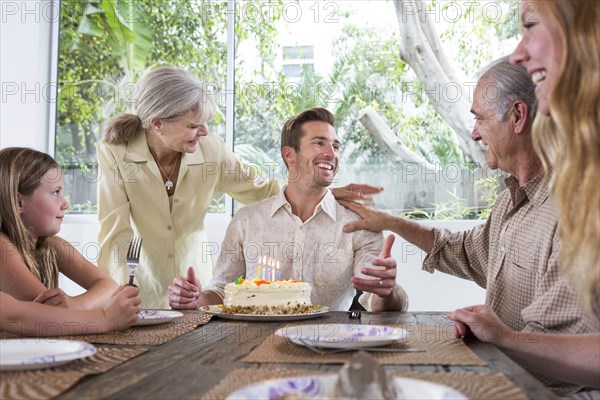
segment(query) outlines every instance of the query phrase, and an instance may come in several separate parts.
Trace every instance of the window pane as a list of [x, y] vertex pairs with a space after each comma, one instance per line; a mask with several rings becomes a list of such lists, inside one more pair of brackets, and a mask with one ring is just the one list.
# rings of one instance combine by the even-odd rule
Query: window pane
[[[234, 139], [235, 151], [248, 162], [259, 165], [265, 176], [285, 177], [285, 169], [280, 156], [280, 129], [288, 118], [310, 107], [326, 107], [335, 114], [338, 135], [342, 142], [342, 157], [336, 187], [355, 182], [386, 187], [384, 193], [376, 197], [376, 205], [399, 213], [408, 213], [414, 216], [457, 219], [478, 217], [479, 210], [494, 201], [498, 185], [496, 176], [486, 177], [487, 171], [475, 170], [468, 156], [462, 153], [450, 127], [435, 111], [423, 92], [418, 96], [406, 96], [406, 88], [421, 88], [421, 84], [409, 66], [399, 58], [399, 23], [392, 1], [344, 1], [340, 2], [294, 2], [272, 3], [268, 14], [264, 3], [262, 19], [269, 18], [276, 30], [265, 44], [250, 36], [239, 41], [236, 50], [236, 94]], [[491, 54], [487, 37], [497, 35], [480, 17], [471, 23], [465, 8], [465, 20], [453, 23], [443, 19], [436, 25], [440, 30], [444, 49], [455, 68], [465, 76], [472, 76], [481, 66], [500, 54]], [[423, 165], [399, 161], [380, 146], [358, 120], [361, 110], [371, 105], [402, 144], [425, 161]], [[243, 25], [256, 17], [252, 3], [239, 2], [235, 13]], [[479, 34], [464, 33], [474, 25]], [[429, 6], [440, 8], [439, 2], [431, 2]]]
[[[414, 74], [398, 55], [398, 22], [392, 1], [292, 2], [237, 1], [235, 7], [235, 49], [234, 138], [235, 150], [244, 160], [259, 165], [265, 178], [286, 176], [279, 154], [280, 128], [289, 117], [309, 107], [324, 105], [336, 114], [338, 133], [343, 143], [343, 154], [337, 186], [352, 182], [385, 186], [386, 190], [376, 201], [379, 206], [395, 211], [440, 218], [472, 218], [478, 208], [493, 202], [498, 180], [472, 168], [469, 157], [462, 153], [449, 126], [433, 109]], [[96, 177], [95, 146], [101, 134], [103, 121], [132, 107], [135, 100], [135, 83], [147, 68], [162, 64], [172, 64], [192, 70], [207, 84], [220, 106], [220, 113], [210, 131], [225, 137], [225, 98], [231, 94], [226, 91], [227, 1], [171, 0], [61, 1], [60, 30], [59, 85], [55, 155], [65, 170], [66, 192], [70, 197], [72, 212], [96, 212]], [[445, 52], [454, 68], [469, 77], [485, 63], [503, 53], [502, 40], [515, 34], [513, 24], [493, 24], [478, 12], [463, 10], [464, 18], [449, 22], [440, 2], [427, 2], [436, 19]], [[360, 111], [371, 105], [401, 143], [428, 163], [438, 167], [435, 172], [423, 166], [397, 162], [357, 120]], [[225, 201], [220, 193], [214, 200], [212, 211], [223, 212]], [[407, 95], [407, 88], [415, 89], [418, 95]]]
[[[106, 119], [133, 108], [136, 95], [136, 82], [148, 68], [163, 64], [171, 64], [191, 70], [206, 83], [210, 91], [218, 93], [226, 73], [226, 2], [187, 0], [127, 0], [111, 2], [110, 1], [62, 1], [60, 17], [59, 68], [59, 92], [57, 108], [56, 158], [65, 170], [65, 191], [70, 198], [72, 213], [96, 212], [96, 189], [97, 175], [95, 146], [101, 135], [103, 123]], [[209, 128], [215, 133], [225, 137], [225, 106], [220, 104], [220, 113]], [[217, 196], [213, 203], [212, 211], [219, 212], [224, 209], [224, 196]], [[217, 94], [216, 99], [219, 104], [221, 98]]]

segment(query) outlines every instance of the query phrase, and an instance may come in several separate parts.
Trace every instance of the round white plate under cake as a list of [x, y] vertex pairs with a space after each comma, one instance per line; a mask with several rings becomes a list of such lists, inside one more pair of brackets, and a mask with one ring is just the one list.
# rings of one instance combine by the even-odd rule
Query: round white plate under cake
[[96, 353], [96, 348], [92, 345], [86, 342], [63, 340], [44, 338], [23, 338], [21, 339], [6, 339], [0, 340], [0, 370], [4, 371], [15, 370], [29, 370], [53, 367], [90, 356]]
[[133, 326], [142, 326], [162, 324], [169, 322], [184, 315], [181, 312], [168, 310], [159, 310], [148, 309], [140, 311], [138, 321]]
[[299, 345], [307, 345], [325, 348], [356, 348], [382, 346], [405, 339], [407, 333], [404, 329], [392, 326], [374, 325], [342, 324], [333, 324], [303, 325], [293, 325], [278, 329], [275, 334], [285, 338]]
[[306, 314], [288, 314], [284, 315], [264, 314], [231, 314], [223, 313], [221, 306], [217, 305], [212, 305], [208, 306], [204, 306], [200, 307], [200, 310], [206, 313], [214, 315], [224, 319], [236, 320], [253, 321], [286, 321], [301, 320], [313, 318], [326, 314], [330, 311], [328, 307], [324, 306], [314, 306], [316, 307], [320, 307], [313, 312]]
[[[304, 398], [308, 399], [319, 398], [333, 398], [335, 394], [335, 386], [338, 378], [337, 374], [326, 375], [284, 378], [264, 381], [238, 390], [227, 397], [228, 400], [239, 399], [246, 400], [292, 398]], [[446, 386], [422, 380], [395, 377], [393, 383], [399, 392], [407, 399], [446, 399], [467, 400], [465, 395]]]

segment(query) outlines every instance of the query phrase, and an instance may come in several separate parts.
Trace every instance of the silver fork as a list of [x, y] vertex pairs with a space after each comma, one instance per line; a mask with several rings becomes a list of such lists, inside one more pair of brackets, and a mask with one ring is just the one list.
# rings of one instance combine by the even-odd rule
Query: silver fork
[[375, 352], [400, 352], [404, 353], [417, 352], [424, 352], [427, 350], [420, 348], [397, 348], [375, 347], [348, 348], [326, 348], [315, 346], [304, 340], [300, 338], [297, 339], [306, 347], [317, 354], [324, 355], [350, 351], [359, 351], [359, 350]]
[[135, 270], [139, 263], [140, 254], [141, 252], [142, 238], [134, 236], [130, 241], [126, 258], [126, 263], [130, 270], [128, 286], [134, 286], [134, 278]]

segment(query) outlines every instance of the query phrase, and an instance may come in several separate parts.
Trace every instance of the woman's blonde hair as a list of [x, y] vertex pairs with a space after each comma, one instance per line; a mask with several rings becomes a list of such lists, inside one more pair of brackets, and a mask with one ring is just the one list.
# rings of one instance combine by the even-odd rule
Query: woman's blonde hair
[[135, 114], [124, 113], [110, 120], [105, 127], [102, 140], [112, 144], [125, 143], [150, 127], [151, 120], [158, 118], [166, 120], [173, 120], [191, 111], [197, 112], [199, 120], [205, 122], [213, 119], [216, 112], [216, 106], [212, 97], [206, 91], [203, 83], [198, 80], [193, 74], [185, 70], [168, 66], [153, 69], [138, 82], [136, 98]]
[[58, 286], [58, 264], [57, 251], [47, 238], [43, 237], [34, 240], [31, 234], [22, 221], [18, 209], [19, 200], [18, 194], [26, 196], [31, 195], [40, 184], [45, 174], [53, 168], [59, 169], [57, 162], [49, 155], [32, 149], [12, 147], [0, 150], [0, 231], [5, 234], [18, 250], [24, 262], [30, 271], [48, 288], [54, 288]]
[[564, 50], [559, 77], [551, 95], [550, 108], [551, 117], [538, 116], [534, 125], [533, 136], [534, 145], [546, 167], [553, 166], [553, 192], [558, 208], [561, 240], [560, 263], [562, 270], [571, 277], [575, 290], [581, 295], [584, 306], [589, 306], [600, 301], [600, 66], [600, 42], [598, 30], [600, 4], [596, 1], [583, 0], [563, 1], [537, 1], [540, 12], [555, 20], [560, 27]]

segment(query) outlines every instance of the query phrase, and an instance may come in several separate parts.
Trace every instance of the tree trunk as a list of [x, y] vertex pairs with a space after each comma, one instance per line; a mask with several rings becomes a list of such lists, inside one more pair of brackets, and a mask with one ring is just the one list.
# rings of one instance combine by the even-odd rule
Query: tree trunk
[[426, 13], [426, 7], [423, 1], [408, 0], [394, 0], [399, 27], [400, 37], [400, 57], [412, 68], [425, 89], [427, 97], [435, 109], [446, 121], [454, 131], [456, 142], [465, 154], [470, 157], [472, 161], [482, 168], [486, 165], [485, 155], [482, 147], [470, 138], [473, 125], [470, 115], [470, 105], [469, 94], [473, 89], [457, 78], [443, 51], [440, 40], [431, 22], [430, 15]]
[[393, 161], [397, 163], [406, 162], [418, 164], [430, 171], [436, 170], [435, 166], [412, 151], [403, 144], [371, 106], [369, 106], [359, 112], [359, 121], [372, 136], [382, 149], [390, 154]]

